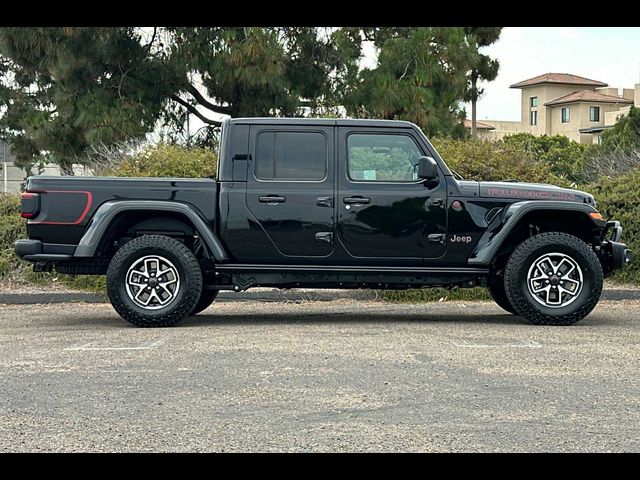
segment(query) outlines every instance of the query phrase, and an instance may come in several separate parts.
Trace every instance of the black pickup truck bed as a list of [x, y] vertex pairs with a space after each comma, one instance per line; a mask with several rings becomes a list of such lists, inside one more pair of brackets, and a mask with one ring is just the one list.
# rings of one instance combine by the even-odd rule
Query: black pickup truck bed
[[178, 202], [184, 203], [197, 212], [208, 222], [215, 224], [217, 204], [217, 183], [211, 179], [130, 178], [116, 177], [79, 177], [35, 176], [29, 178], [26, 185], [26, 191], [38, 195], [39, 209], [27, 224], [27, 231], [30, 238], [42, 239], [49, 243], [56, 244], [77, 245], [98, 208], [107, 201], [138, 200], [152, 200]]

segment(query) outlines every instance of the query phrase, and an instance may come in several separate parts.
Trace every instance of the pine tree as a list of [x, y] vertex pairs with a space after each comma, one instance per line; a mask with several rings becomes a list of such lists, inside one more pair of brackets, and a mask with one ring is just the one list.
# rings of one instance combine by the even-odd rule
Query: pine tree
[[360, 72], [357, 81], [345, 98], [345, 105], [350, 114], [360, 117], [372, 117], [409, 120], [417, 124], [429, 135], [452, 133], [460, 121], [462, 114], [459, 106], [465, 94], [468, 70], [476, 63], [476, 48], [468, 43], [463, 27], [384, 27], [363, 30], [364, 39], [373, 41], [379, 52], [377, 66]]

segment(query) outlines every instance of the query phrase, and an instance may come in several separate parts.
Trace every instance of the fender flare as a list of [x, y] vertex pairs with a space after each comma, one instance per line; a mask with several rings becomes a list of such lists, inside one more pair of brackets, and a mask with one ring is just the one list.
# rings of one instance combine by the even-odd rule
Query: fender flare
[[108, 201], [104, 203], [97, 209], [90, 222], [88, 227], [76, 248], [74, 252], [74, 257], [93, 257], [107, 229], [117, 214], [127, 211], [134, 211], [149, 210], [161, 212], [181, 213], [190, 220], [216, 261], [221, 262], [228, 261], [228, 257], [219, 239], [212, 231], [203, 218], [192, 208], [186, 204], [175, 202], [148, 200], [122, 200], [120, 201]]
[[[527, 201], [516, 202], [508, 206], [500, 217], [501, 219], [494, 229], [488, 229], [481, 238], [468, 260], [469, 265], [489, 265], [507, 237], [525, 215], [533, 211], [547, 210], [554, 211], [570, 211], [584, 214], [591, 220], [596, 228], [605, 228], [606, 221], [592, 218], [589, 214], [594, 212], [598, 212], [594, 206], [583, 203], [564, 201], [531, 200]], [[497, 233], [493, 234], [494, 230], [500, 228]]]

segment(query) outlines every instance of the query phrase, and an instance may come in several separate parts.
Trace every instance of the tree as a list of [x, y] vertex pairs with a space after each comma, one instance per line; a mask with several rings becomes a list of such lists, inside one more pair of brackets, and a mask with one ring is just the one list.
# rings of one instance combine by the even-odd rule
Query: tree
[[175, 129], [183, 128], [186, 113], [195, 115], [212, 128], [221, 124], [215, 115], [247, 116], [264, 115], [299, 115], [308, 110], [326, 108], [336, 101], [342, 77], [352, 76], [360, 54], [359, 40], [352, 29], [329, 30], [306, 27], [266, 28], [231, 27], [163, 28], [142, 29], [131, 27], [56, 27], [52, 28], [0, 28], [0, 111], [5, 110], [0, 122], [0, 132], [10, 143], [19, 163], [26, 164], [42, 158], [58, 163], [64, 173], [72, 173], [70, 164], [81, 161], [88, 147], [141, 137], [155, 128], [158, 122]]
[[[472, 112], [472, 123], [471, 134], [473, 138], [477, 137], [477, 113], [476, 104], [478, 99], [485, 89], [478, 89], [478, 81], [492, 81], [497, 77], [499, 69], [499, 63], [497, 59], [493, 59], [486, 55], [479, 53], [469, 73], [467, 89], [465, 96], [465, 100], [471, 102]], [[502, 27], [463, 27], [470, 41], [478, 49], [489, 45], [497, 41], [501, 33]]]
[[631, 106], [628, 114], [620, 117], [612, 128], [603, 131], [601, 141], [601, 149], [605, 151], [619, 151], [623, 153], [628, 153], [640, 151], [640, 107]]
[[0, 50], [5, 68], [1, 83], [0, 101], [6, 110], [0, 122], [0, 129], [11, 145], [19, 164], [28, 164], [35, 159], [43, 157], [60, 165], [62, 172], [72, 174], [71, 166], [83, 153], [90, 144], [109, 143], [125, 138], [138, 137], [152, 129], [171, 91], [170, 84], [162, 81], [164, 69], [161, 60], [149, 56], [150, 44], [142, 44], [140, 32], [133, 28], [85, 28], [66, 27], [62, 28], [0, 28]]
[[475, 45], [470, 45], [463, 27], [384, 27], [363, 29], [364, 38], [373, 42], [379, 51], [377, 66], [371, 69], [363, 69], [346, 94], [344, 102], [348, 112], [353, 116], [408, 120], [417, 124], [429, 135], [452, 133], [464, 116], [459, 106], [464, 96], [467, 82], [466, 75], [468, 70], [478, 63]]

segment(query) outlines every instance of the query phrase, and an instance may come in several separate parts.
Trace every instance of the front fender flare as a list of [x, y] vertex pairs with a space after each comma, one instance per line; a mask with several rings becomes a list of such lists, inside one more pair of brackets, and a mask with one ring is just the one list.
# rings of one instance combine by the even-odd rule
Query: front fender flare
[[604, 228], [606, 221], [592, 218], [589, 214], [598, 211], [592, 205], [574, 202], [564, 201], [554, 201], [532, 200], [526, 201], [516, 202], [507, 207], [501, 216], [499, 222], [491, 229], [491, 225], [479, 241], [468, 260], [469, 265], [488, 265], [492, 260], [506, 238], [517, 225], [520, 220], [528, 213], [541, 210], [556, 211], [571, 211], [585, 215], [594, 223], [594, 227]]
[[89, 225], [74, 252], [74, 257], [93, 257], [107, 229], [115, 217], [120, 213], [127, 211], [154, 211], [180, 213], [189, 219], [192, 223], [208, 249], [217, 262], [227, 262], [228, 257], [220, 241], [202, 217], [189, 205], [177, 202], [146, 200], [122, 200], [120, 201], [109, 201], [102, 204], [96, 211]]

